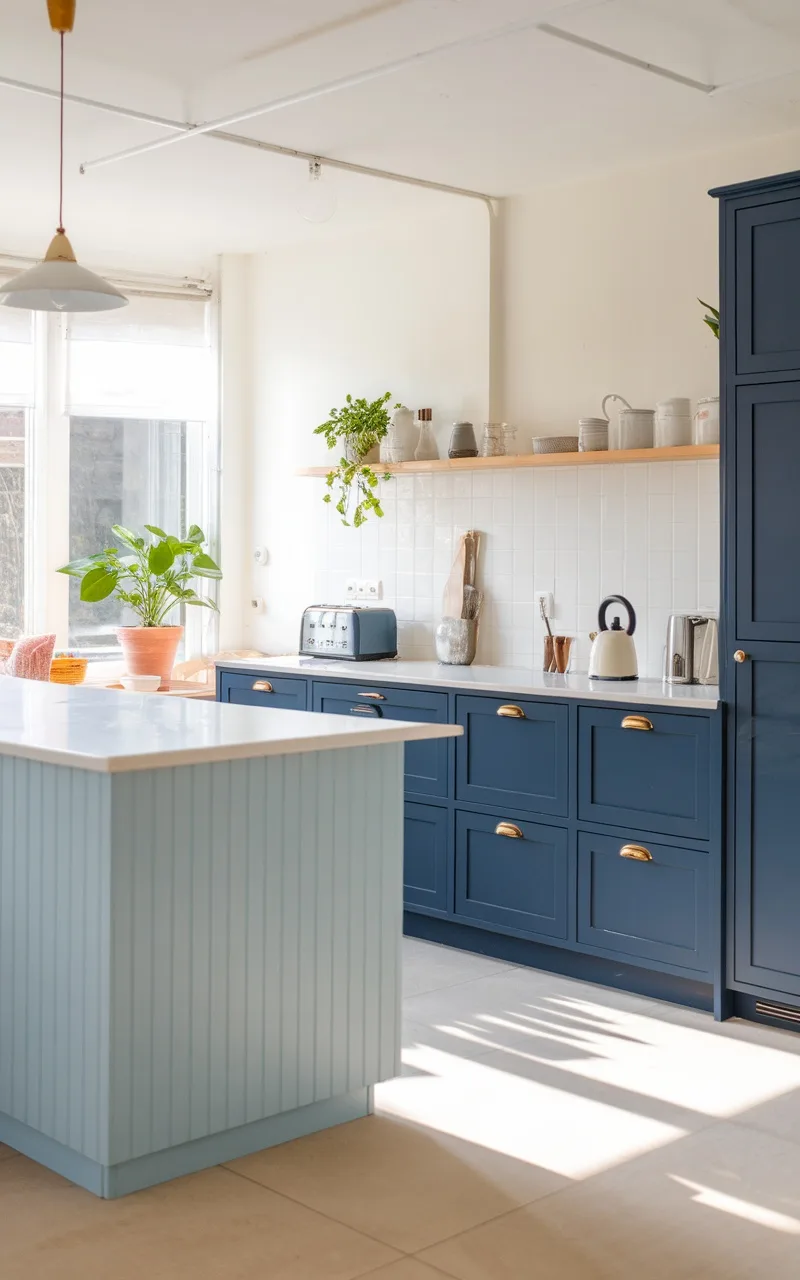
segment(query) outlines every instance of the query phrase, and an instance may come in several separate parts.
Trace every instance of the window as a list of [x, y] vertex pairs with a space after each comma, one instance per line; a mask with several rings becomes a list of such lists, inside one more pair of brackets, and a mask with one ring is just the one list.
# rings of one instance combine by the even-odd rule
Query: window
[[29, 504], [27, 491], [26, 452], [29, 413], [34, 397], [33, 350], [33, 327], [31, 314], [0, 309], [7, 313], [0, 316], [0, 638], [15, 638], [24, 631], [26, 622], [26, 548], [28, 541]]
[[[215, 351], [212, 308], [205, 297], [133, 296], [127, 309], [112, 312], [69, 316], [36, 316], [0, 307], [0, 637], [12, 637], [26, 630], [55, 630], [58, 646], [77, 650], [94, 660], [119, 655], [115, 628], [136, 622], [113, 598], [90, 606], [80, 600], [80, 582], [55, 575], [55, 566], [114, 544], [113, 524], [139, 529], [152, 523], [180, 536], [193, 522], [203, 526], [215, 555], [217, 454]], [[206, 610], [176, 610], [170, 621], [186, 625], [186, 657], [216, 649], [216, 615]], [[203, 581], [205, 594], [215, 586]]]
[[0, 407], [0, 637], [15, 638], [23, 632], [25, 625], [25, 518], [26, 514], [25, 467], [26, 410], [22, 408], [13, 409]]

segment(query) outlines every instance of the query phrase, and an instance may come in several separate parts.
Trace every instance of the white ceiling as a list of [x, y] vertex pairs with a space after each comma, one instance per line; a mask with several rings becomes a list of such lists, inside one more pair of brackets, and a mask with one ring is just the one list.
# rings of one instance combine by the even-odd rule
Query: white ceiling
[[[384, 0], [140, 0], [78, 0], [77, 27], [66, 43], [69, 91], [175, 119], [208, 120], [415, 53], [484, 33], [486, 40], [443, 51], [408, 69], [231, 127], [254, 138], [501, 195], [596, 174], [641, 161], [800, 127], [800, 2], [794, 0]], [[307, 176], [302, 164], [203, 137], [78, 176], [78, 163], [162, 136], [160, 129], [73, 105], [68, 108], [67, 224], [79, 250], [90, 244], [93, 262], [199, 269], [218, 251], [254, 251], [280, 242], [444, 205], [449, 199], [336, 172], [339, 212], [325, 230], [307, 227], [296, 211]], [[0, 249], [41, 252], [52, 228], [57, 110], [53, 101], [0, 87], [0, 168], [6, 180], [0, 210]], [[0, 75], [54, 87], [57, 75], [57, 42], [47, 24], [45, 0], [0, 0]], [[538, 31], [538, 21], [719, 88], [710, 96]], [[490, 35], [507, 24], [532, 24], [500, 39]]]

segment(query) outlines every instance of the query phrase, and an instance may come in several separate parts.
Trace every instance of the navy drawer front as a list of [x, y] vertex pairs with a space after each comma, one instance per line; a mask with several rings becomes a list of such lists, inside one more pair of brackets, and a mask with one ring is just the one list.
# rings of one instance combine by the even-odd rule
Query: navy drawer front
[[562, 704], [527, 700], [458, 695], [456, 720], [464, 729], [464, 735], [457, 743], [456, 796], [462, 801], [564, 817], [568, 815], [568, 709]]
[[307, 705], [307, 681], [301, 677], [289, 677], [266, 674], [231, 672], [224, 671], [221, 676], [220, 701], [224, 703], [298, 710], [305, 710]]
[[[367, 682], [349, 686], [340, 681], [322, 682], [314, 680], [312, 688], [312, 709], [319, 712], [435, 724], [448, 724], [448, 699], [446, 694], [375, 685]], [[405, 750], [405, 788], [407, 792], [446, 798], [448, 791], [448, 741], [444, 739], [429, 742], [407, 743]]]
[[[568, 842], [566, 830], [513, 818], [491, 816], [458, 811], [456, 815], [455, 876], [455, 915], [497, 927], [559, 939], [567, 938], [567, 888]], [[505, 827], [519, 832], [520, 836], [497, 834]]]
[[420, 907], [445, 913], [447, 908], [447, 878], [449, 809], [406, 801], [404, 813], [404, 905], [408, 910]]
[[[603, 709], [592, 705], [579, 707], [578, 811], [581, 821], [626, 826], [632, 824], [649, 831], [697, 839], [709, 838], [710, 781], [710, 726], [707, 718], [688, 715]], [[628, 719], [649, 723], [653, 728], [644, 730], [622, 727]]]
[[646, 837], [629, 837], [636, 849], [646, 849], [652, 860], [635, 860], [622, 856], [621, 850], [629, 845], [626, 839], [582, 831], [578, 837], [578, 942], [624, 957], [659, 962], [709, 975], [711, 968], [711, 935], [709, 905], [709, 853], [652, 842]]

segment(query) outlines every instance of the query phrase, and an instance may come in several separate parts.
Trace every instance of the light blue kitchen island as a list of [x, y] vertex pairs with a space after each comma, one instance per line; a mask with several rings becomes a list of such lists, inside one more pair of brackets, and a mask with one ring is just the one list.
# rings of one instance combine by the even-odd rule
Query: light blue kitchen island
[[1, 679], [0, 684], [0, 1140], [102, 1197], [116, 1196], [369, 1113], [372, 1085], [399, 1072], [402, 903], [403, 743], [457, 735], [456, 726], [369, 721]]

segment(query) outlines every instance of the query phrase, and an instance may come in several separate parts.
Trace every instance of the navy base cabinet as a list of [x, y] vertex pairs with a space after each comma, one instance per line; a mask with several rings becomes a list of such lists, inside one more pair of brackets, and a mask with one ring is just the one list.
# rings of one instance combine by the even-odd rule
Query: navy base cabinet
[[[408, 931], [460, 947], [721, 1012], [722, 986], [721, 899], [721, 714], [720, 710], [637, 705], [563, 696], [512, 695], [390, 682], [371, 684], [372, 675], [350, 672], [317, 678], [313, 667], [293, 673], [260, 669], [218, 671], [218, 695], [224, 700], [274, 707], [277, 696], [326, 714], [460, 724], [465, 731], [459, 739], [407, 745], [405, 754], [404, 901]], [[646, 850], [640, 861], [623, 854], [631, 846]]]

